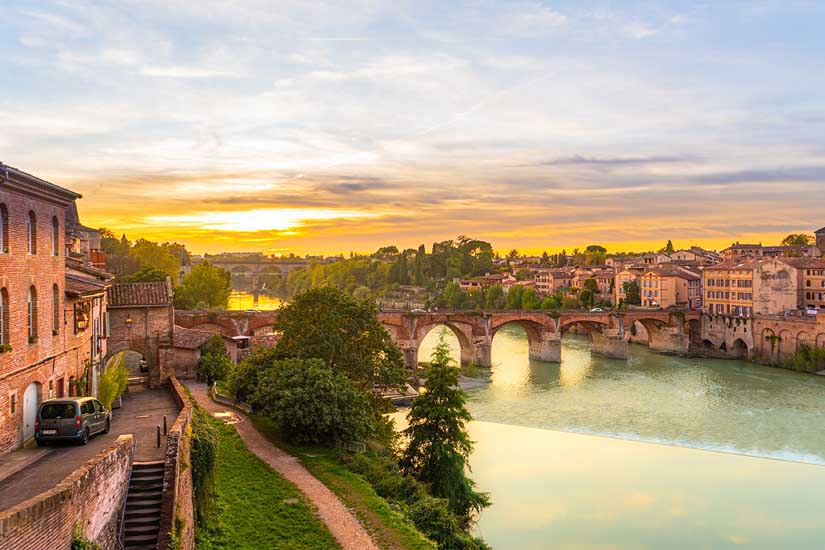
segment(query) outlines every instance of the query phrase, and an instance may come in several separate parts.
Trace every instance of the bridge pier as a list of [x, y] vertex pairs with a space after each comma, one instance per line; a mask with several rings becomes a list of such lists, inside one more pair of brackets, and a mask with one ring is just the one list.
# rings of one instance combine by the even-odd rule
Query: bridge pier
[[684, 333], [683, 329], [676, 327], [660, 327], [655, 330], [649, 330], [649, 349], [655, 352], [667, 354], [682, 355], [687, 355], [690, 347], [690, 340], [689, 335]]
[[473, 342], [472, 346], [462, 346], [461, 351], [461, 365], [466, 366], [471, 364], [477, 367], [491, 368], [492, 364], [491, 359], [491, 346], [492, 342], [487, 340]]
[[529, 341], [529, 359], [547, 362], [561, 362], [561, 338], [551, 332], [545, 334], [541, 334], [540, 338]]
[[399, 346], [403, 354], [405, 367], [409, 370], [415, 370], [418, 366], [418, 348], [414, 345], [410, 346]]
[[611, 358], [626, 359], [628, 350], [628, 343], [622, 334], [617, 334], [613, 331], [600, 332], [595, 330], [591, 332], [591, 353]]

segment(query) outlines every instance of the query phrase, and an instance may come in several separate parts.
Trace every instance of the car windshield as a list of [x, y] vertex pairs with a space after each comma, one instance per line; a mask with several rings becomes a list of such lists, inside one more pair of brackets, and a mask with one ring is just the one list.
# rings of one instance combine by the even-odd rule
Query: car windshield
[[47, 404], [42, 407], [40, 415], [42, 419], [73, 418], [75, 415], [75, 403], [56, 403], [54, 404]]

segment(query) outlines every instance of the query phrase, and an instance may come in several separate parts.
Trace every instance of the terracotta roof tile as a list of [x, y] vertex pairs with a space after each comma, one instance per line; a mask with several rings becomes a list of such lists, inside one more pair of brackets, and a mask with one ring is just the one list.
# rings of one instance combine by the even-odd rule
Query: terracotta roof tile
[[172, 296], [169, 288], [166, 282], [143, 282], [141, 283], [121, 283], [115, 284], [108, 290], [108, 303], [109, 307], [164, 307], [172, 304]]
[[174, 330], [174, 347], [186, 349], [198, 349], [204, 345], [215, 333], [194, 329], [190, 329], [175, 325]]

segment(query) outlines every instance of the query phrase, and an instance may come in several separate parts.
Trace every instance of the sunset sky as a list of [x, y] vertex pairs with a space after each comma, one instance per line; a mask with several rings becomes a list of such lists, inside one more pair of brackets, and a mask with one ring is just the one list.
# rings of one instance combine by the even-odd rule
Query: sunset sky
[[699, 2], [603, 2], [385, 1], [337, 2], [191, 1], [26, 2], [5, 0], [0, 8], [4, 25], [0, 38], [0, 160], [84, 194], [79, 208], [84, 223], [147, 238], [185, 242], [192, 251], [249, 250], [301, 254], [370, 251], [386, 244], [415, 246], [464, 234], [491, 241], [498, 250], [551, 251], [598, 243], [612, 250], [659, 248], [670, 238], [678, 247], [694, 244], [722, 248], [735, 239], [773, 243], [789, 232], [811, 232], [825, 223], [825, 3], [803, 0]]

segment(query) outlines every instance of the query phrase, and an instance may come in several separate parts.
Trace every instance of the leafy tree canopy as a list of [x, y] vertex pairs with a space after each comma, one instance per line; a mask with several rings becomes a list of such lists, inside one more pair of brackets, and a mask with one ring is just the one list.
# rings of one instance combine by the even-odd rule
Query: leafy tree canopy
[[785, 246], [807, 246], [813, 244], [813, 239], [810, 235], [802, 234], [789, 234], [783, 239], [781, 244]]
[[182, 283], [176, 291], [175, 296], [176, 306], [182, 309], [199, 309], [226, 308], [231, 290], [231, 274], [223, 269], [212, 265], [205, 260], [193, 268], [190, 273], [185, 276]]
[[377, 310], [374, 303], [358, 300], [339, 289], [327, 287], [309, 289], [281, 306], [274, 328], [282, 334], [276, 347], [279, 356], [284, 358], [321, 359], [325, 365], [346, 374], [360, 386], [371, 387], [373, 383], [388, 385], [401, 385], [404, 380], [404, 368], [402, 354], [392, 341], [389, 334], [376, 318]]

